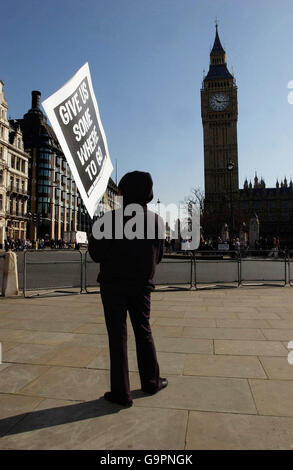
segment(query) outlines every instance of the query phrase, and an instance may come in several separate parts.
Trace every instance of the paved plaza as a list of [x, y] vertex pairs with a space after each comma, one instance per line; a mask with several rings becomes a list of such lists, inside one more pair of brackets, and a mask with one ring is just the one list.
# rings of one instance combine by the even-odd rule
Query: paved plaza
[[134, 406], [126, 409], [105, 401], [102, 394], [109, 389], [108, 343], [101, 302], [99, 294], [47, 296], [25, 299], [21, 298], [0, 298], [0, 340], [2, 344], [2, 363], [0, 367], [0, 449], [122, 449], [126, 450], [205, 449], [293, 449], [293, 366], [288, 363], [288, 342], [293, 339], [293, 289], [270, 286], [213, 289], [185, 290], [159, 289], [152, 294], [151, 322], [162, 375], [168, 377], [169, 386], [156, 395], [148, 396], [141, 392], [136, 360], [134, 337], [129, 323], [129, 369]]

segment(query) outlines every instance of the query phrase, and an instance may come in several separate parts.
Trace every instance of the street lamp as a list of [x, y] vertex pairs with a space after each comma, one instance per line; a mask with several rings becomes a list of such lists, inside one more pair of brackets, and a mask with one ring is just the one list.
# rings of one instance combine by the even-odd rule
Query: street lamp
[[230, 160], [227, 165], [227, 169], [229, 173], [230, 177], [230, 232], [231, 230], [230, 238], [231, 240], [231, 235], [233, 234], [234, 226], [233, 216], [232, 197], [232, 174], [235, 164]]
[[157, 201], [158, 207], [158, 213], [160, 216], [160, 202], [159, 197]]

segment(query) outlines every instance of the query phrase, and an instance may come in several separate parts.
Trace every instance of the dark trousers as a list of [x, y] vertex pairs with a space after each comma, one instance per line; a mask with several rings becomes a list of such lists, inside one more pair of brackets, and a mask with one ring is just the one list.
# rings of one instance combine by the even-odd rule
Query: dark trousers
[[122, 398], [131, 399], [128, 364], [127, 347], [127, 330], [126, 319], [128, 310], [135, 336], [138, 367], [139, 371], [142, 389], [149, 391], [157, 391], [159, 387], [159, 366], [157, 360], [156, 351], [149, 322], [150, 314], [150, 291], [143, 289], [123, 293], [115, 291], [115, 287], [110, 285], [101, 285], [101, 294], [109, 340], [110, 358], [110, 372], [111, 392], [117, 396]]

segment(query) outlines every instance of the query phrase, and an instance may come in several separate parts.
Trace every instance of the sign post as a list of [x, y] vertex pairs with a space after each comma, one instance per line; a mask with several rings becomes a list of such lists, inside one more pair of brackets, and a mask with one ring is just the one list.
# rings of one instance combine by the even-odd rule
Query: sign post
[[83, 201], [91, 218], [93, 217], [98, 208], [99, 203], [106, 190], [109, 178], [113, 169], [108, 150], [106, 136], [101, 121], [98, 106], [93, 89], [88, 63], [86, 63], [66, 84], [43, 102], [42, 104], [47, 114], [66, 158]]

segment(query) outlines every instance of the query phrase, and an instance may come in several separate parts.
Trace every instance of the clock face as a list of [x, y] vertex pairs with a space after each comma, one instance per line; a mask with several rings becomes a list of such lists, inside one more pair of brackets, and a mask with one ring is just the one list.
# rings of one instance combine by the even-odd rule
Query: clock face
[[229, 101], [229, 97], [223, 93], [217, 93], [213, 95], [212, 95], [210, 99], [210, 105], [213, 110], [217, 111], [221, 111], [225, 109], [228, 105]]

